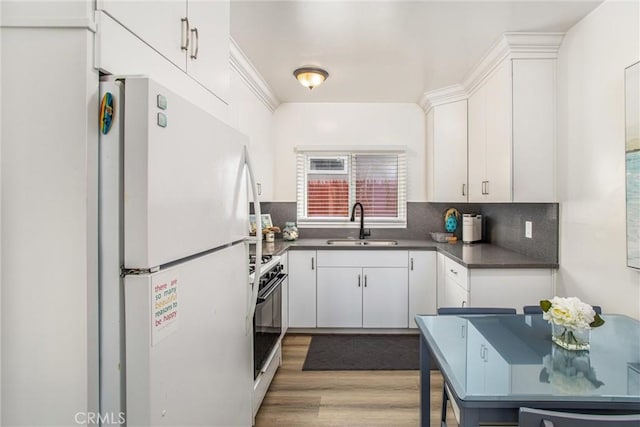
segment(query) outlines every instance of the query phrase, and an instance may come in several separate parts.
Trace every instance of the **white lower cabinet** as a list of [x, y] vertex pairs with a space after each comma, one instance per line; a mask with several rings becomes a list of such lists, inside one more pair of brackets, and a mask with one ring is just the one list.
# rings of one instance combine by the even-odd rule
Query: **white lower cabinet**
[[415, 316], [418, 315], [436, 314], [437, 302], [437, 282], [436, 251], [409, 251], [409, 296], [408, 294], [409, 306], [408, 325], [412, 328], [417, 328], [415, 321]]
[[469, 273], [467, 269], [449, 258], [445, 258], [444, 263], [444, 307], [465, 307], [469, 305], [469, 296], [468, 277]]
[[553, 296], [552, 270], [545, 268], [517, 268], [483, 268], [469, 269], [445, 256], [444, 271], [440, 279], [444, 279], [444, 298], [439, 302], [445, 307], [503, 307], [514, 308], [521, 312], [524, 305], [535, 305], [542, 299], [547, 299]]
[[317, 301], [317, 323], [319, 327], [362, 327], [363, 299], [362, 288], [362, 268], [337, 267], [335, 268], [319, 268], [317, 275], [318, 282]]
[[444, 307], [467, 307], [469, 299], [469, 292], [447, 277], [445, 280]]
[[317, 327], [408, 328], [408, 264], [407, 251], [318, 251], [317, 294]]
[[317, 304], [317, 327], [386, 328], [406, 328], [408, 324], [408, 299], [407, 268], [370, 268], [348, 267], [319, 267], [317, 275], [318, 279]]
[[[281, 324], [282, 328], [281, 337], [282, 339], [286, 333], [289, 326], [289, 277], [286, 277], [282, 284], [281, 301], [282, 302], [281, 307], [282, 311], [281, 318]], [[288, 251], [281, 255], [281, 263], [283, 267], [282, 272], [288, 274]]]
[[366, 328], [408, 328], [408, 288], [407, 267], [404, 268], [363, 268], [362, 319], [362, 326]]
[[288, 319], [289, 323], [289, 327], [308, 328], [316, 328], [316, 250], [297, 250], [288, 252], [288, 266], [289, 278], [288, 299], [289, 314]]

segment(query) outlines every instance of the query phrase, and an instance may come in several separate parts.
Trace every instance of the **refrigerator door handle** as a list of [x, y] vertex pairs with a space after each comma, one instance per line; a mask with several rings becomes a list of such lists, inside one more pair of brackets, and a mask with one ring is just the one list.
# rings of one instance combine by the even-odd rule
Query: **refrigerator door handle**
[[253, 319], [257, 302], [257, 297], [259, 285], [259, 280], [261, 275], [260, 262], [262, 255], [262, 231], [261, 212], [258, 189], [249, 154], [247, 147], [245, 145], [244, 150], [244, 157], [249, 179], [254, 207], [254, 211], [256, 220], [256, 237], [255, 241], [256, 245], [256, 263], [258, 267], [255, 271], [253, 282], [251, 284], [251, 295], [249, 300], [246, 321], [246, 335], [253, 334]]

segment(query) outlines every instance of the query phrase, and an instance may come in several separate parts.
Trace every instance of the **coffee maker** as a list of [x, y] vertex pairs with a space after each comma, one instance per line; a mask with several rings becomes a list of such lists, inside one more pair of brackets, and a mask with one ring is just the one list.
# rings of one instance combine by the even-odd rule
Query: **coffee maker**
[[482, 240], [482, 215], [465, 213], [462, 219], [462, 237], [463, 243], [470, 243], [477, 242]]

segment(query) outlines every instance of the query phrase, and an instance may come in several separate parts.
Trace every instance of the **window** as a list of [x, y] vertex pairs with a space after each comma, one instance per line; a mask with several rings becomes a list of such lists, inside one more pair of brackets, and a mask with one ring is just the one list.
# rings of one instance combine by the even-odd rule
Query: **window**
[[316, 227], [357, 226], [349, 221], [353, 204], [359, 201], [363, 205], [366, 226], [374, 228], [389, 227], [406, 227], [406, 155], [403, 149], [385, 149], [353, 150], [342, 152], [327, 152], [299, 148], [297, 156], [297, 224], [302, 227]]

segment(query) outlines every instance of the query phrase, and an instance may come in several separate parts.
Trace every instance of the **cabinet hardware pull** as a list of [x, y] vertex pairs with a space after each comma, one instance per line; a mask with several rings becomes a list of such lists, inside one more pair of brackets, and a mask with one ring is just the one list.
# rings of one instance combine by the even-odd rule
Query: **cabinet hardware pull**
[[462, 303], [462, 307], [465, 307], [466, 303], [467, 302], [463, 300]]
[[462, 186], [462, 196], [466, 196], [466, 184], [463, 183]]
[[364, 287], [367, 287], [367, 275], [364, 275]]
[[315, 269], [314, 262], [314, 257], [312, 257], [311, 260], [311, 270], [314, 270]]
[[484, 359], [484, 351], [483, 353], [484, 348], [484, 344], [481, 344], [480, 349], [480, 357], [483, 361]]
[[261, 183], [257, 183], [258, 195], [261, 195]]
[[461, 326], [461, 338], [464, 338], [465, 336], [465, 326], [463, 326], [465, 325]]
[[358, 278], [358, 287], [361, 287], [361, 276], [359, 273]]
[[190, 29], [189, 22], [187, 17], [183, 18], [181, 18], [181, 24], [184, 30], [182, 33], [181, 38], [181, 50], [186, 51], [188, 50], [189, 46], [189, 37]]
[[489, 181], [482, 181], [482, 194], [485, 195], [489, 195], [489, 192], [488, 187]]
[[410, 261], [410, 268], [413, 272], [414, 268], [414, 258], [411, 258]]
[[458, 272], [452, 269], [450, 269], [450, 272], [456, 275], [458, 274]]
[[[192, 34], [194, 38], [194, 42], [192, 45], [191, 59], [196, 60], [198, 56], [199, 48], [199, 39], [198, 30], [195, 26], [192, 30], [191, 28], [191, 34]], [[194, 45], [195, 47], [195, 53], [194, 50]]]

